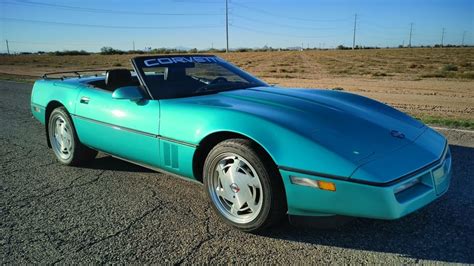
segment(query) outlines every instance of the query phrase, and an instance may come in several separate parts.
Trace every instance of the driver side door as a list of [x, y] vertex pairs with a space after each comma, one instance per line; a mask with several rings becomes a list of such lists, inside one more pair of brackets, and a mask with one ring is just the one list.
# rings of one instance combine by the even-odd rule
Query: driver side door
[[113, 92], [98, 88], [89, 86], [83, 88], [80, 92], [76, 105], [76, 113], [73, 117], [75, 126], [78, 133], [79, 138], [82, 143], [93, 148], [118, 157], [151, 166], [159, 166], [159, 123], [160, 105], [158, 100], [143, 99], [138, 101], [134, 101], [127, 99], [114, 99], [112, 96]]

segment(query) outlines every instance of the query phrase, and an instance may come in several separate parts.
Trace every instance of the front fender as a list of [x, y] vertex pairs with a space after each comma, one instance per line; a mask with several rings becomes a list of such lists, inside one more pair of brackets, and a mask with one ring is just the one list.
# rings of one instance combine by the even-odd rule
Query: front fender
[[218, 132], [234, 132], [248, 137], [263, 147], [279, 167], [287, 167], [347, 177], [356, 169], [356, 165], [325, 148], [314, 141], [303, 136], [283, 126], [255, 115], [238, 111], [234, 109], [219, 108], [214, 106], [211, 108], [204, 105], [177, 105], [163, 100], [161, 106], [160, 135], [197, 145], [208, 135]]

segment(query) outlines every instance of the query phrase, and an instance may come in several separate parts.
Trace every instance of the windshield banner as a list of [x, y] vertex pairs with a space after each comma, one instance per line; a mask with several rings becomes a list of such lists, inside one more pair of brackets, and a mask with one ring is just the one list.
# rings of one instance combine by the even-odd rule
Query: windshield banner
[[219, 61], [221, 61], [220, 58], [212, 56], [193, 56], [185, 57], [180, 56], [176, 57], [160, 57], [147, 59], [143, 61], [145, 66], [150, 67], [156, 66], [173, 64], [186, 63], [215, 63]]

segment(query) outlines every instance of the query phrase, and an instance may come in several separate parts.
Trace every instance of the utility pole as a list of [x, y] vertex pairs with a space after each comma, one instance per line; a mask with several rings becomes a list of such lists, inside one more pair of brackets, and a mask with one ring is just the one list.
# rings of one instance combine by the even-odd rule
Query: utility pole
[[226, 16], [226, 52], [229, 52], [229, 46], [228, 29], [228, 0], [225, 0], [226, 6], [226, 14], [225, 12]]
[[133, 40], [133, 51], [135, 51], [135, 42]]
[[356, 13], [355, 16], [354, 22], [353, 37], [353, 41], [352, 50], [354, 50], [355, 49], [355, 45], [356, 31], [357, 15]]
[[461, 46], [464, 46], [465, 36], [466, 35], [466, 31], [463, 31], [462, 39]]
[[411, 48], [411, 44], [412, 36], [413, 23], [410, 23], [410, 27], [409, 42], [408, 47]]
[[445, 28], [442, 29], [441, 43], [441, 47], [443, 47], [444, 42]]
[[7, 52], [10, 56], [9, 44], [8, 40], [4, 40], [6, 41]]

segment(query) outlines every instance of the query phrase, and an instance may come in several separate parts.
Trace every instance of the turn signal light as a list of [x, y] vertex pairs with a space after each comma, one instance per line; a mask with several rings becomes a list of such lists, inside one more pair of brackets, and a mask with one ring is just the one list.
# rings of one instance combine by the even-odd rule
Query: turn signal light
[[317, 181], [318, 185], [319, 188], [323, 190], [334, 191], [336, 191], [336, 187], [334, 183], [323, 181]]
[[336, 187], [334, 183], [325, 181], [315, 180], [307, 178], [302, 177], [290, 176], [291, 183], [298, 185], [307, 186], [321, 189], [322, 190], [332, 191], [336, 191]]

